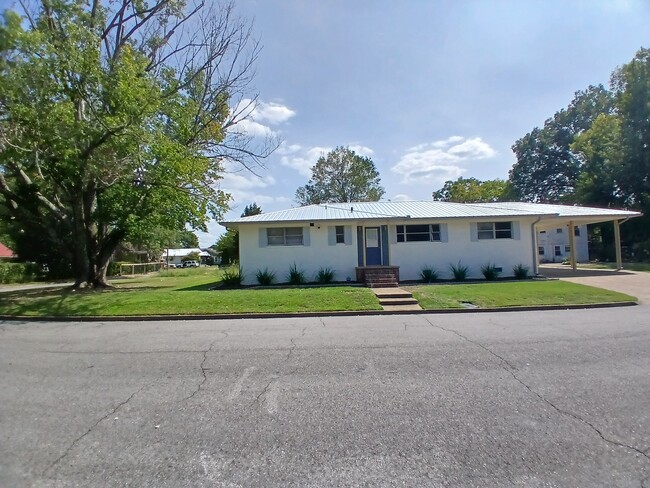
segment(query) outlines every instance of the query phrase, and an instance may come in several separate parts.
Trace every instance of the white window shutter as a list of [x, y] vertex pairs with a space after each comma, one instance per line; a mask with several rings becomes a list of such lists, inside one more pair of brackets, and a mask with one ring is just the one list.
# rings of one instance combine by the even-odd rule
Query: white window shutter
[[444, 224], [439, 224], [440, 228], [440, 242], [448, 242], [448, 227], [446, 223], [442, 223]]
[[344, 241], [345, 245], [352, 245], [352, 227], [350, 226], [344, 226]]
[[328, 246], [332, 246], [336, 244], [336, 227], [334, 226], [328, 226]]
[[512, 224], [512, 238], [518, 240], [520, 239], [520, 228], [519, 221], [513, 221]]
[[471, 241], [478, 241], [478, 227], [476, 222], [472, 222], [471, 224], [470, 222], [470, 235]]
[[268, 246], [268, 242], [267, 229], [265, 228], [259, 228], [259, 247], [266, 247]]
[[303, 245], [306, 246], [310, 246], [310, 227], [303, 227]]

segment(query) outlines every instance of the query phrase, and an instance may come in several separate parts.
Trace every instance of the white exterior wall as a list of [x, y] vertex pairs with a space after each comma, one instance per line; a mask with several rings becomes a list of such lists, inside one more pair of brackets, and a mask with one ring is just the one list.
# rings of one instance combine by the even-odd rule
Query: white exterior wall
[[[521, 263], [529, 268], [529, 273], [533, 274], [533, 250], [531, 225], [535, 220], [525, 219], [519, 221], [519, 239], [485, 239], [473, 241], [471, 234], [471, 223], [478, 220], [464, 219], [460, 220], [433, 221], [429, 223], [447, 223], [447, 242], [396, 242], [396, 238], [391, 236], [390, 260], [393, 265], [400, 266], [400, 280], [420, 280], [420, 270], [426, 266], [432, 267], [438, 272], [441, 279], [453, 279], [450, 264], [457, 265], [460, 260], [461, 265], [469, 267], [468, 278], [484, 279], [480, 268], [488, 263], [502, 268], [501, 277], [513, 276], [512, 267]], [[395, 232], [395, 225], [408, 225], [416, 222], [403, 221], [389, 226], [389, 233]], [[503, 221], [506, 219], [481, 219], [485, 222]]]
[[[351, 244], [329, 245], [329, 226], [343, 224], [337, 222], [315, 224], [312, 228], [309, 224], [299, 223], [245, 225], [239, 226], [240, 238], [240, 245], [239, 254], [244, 276], [243, 284], [251, 285], [257, 283], [255, 275], [257, 271], [267, 268], [276, 273], [276, 283], [286, 282], [290, 266], [294, 264], [305, 272], [305, 278], [309, 281], [313, 281], [318, 270], [322, 267], [331, 267], [335, 272], [334, 281], [345, 281], [349, 277], [352, 281], [356, 280], [355, 268], [357, 264], [356, 227], [347, 223], [343, 225], [351, 226]], [[303, 227], [303, 239], [309, 232], [309, 245], [287, 246], [270, 246], [260, 247], [260, 229], [265, 229], [270, 227]]]
[[[570, 251], [565, 250], [567, 246], [570, 246], [569, 225], [560, 225], [562, 226], [544, 229], [546, 232], [538, 232], [538, 246], [544, 248], [544, 254], [539, 256], [540, 262], [561, 262], [565, 259], [570, 258]], [[587, 225], [578, 225], [580, 236], [574, 236], [574, 243], [576, 250], [576, 260], [579, 262], [586, 262], [589, 260], [588, 241], [588, 232]], [[560, 245], [561, 256], [555, 256], [555, 246]], [[557, 228], [562, 228], [562, 233], [557, 233]]]
[[[311, 282], [320, 267], [329, 267], [335, 270], [335, 281], [345, 281], [349, 277], [353, 282], [356, 278], [355, 269], [358, 265], [357, 226], [370, 227], [388, 226], [389, 257], [391, 265], [400, 266], [400, 280], [418, 280], [423, 267], [432, 265], [438, 272], [441, 279], [453, 278], [449, 265], [460, 263], [469, 267], [469, 278], [483, 279], [480, 267], [489, 263], [503, 269], [501, 277], [513, 276], [512, 267], [520, 263], [528, 267], [532, 274], [534, 266], [534, 255], [531, 228], [534, 218], [512, 221], [518, 231], [513, 239], [494, 239], [472, 240], [471, 223], [481, 222], [508, 221], [512, 219], [471, 219], [416, 221], [377, 220], [353, 222], [322, 222], [310, 227], [308, 223], [257, 224], [239, 226], [240, 238], [240, 261], [244, 274], [243, 284], [256, 284], [255, 272], [266, 268], [276, 273], [276, 282], [286, 282], [290, 266], [294, 263], [305, 272], [306, 279]], [[446, 224], [446, 242], [396, 242], [396, 225], [424, 224], [429, 223]], [[303, 226], [303, 237], [310, 245], [286, 246], [263, 246], [260, 241], [260, 229], [271, 227], [292, 227]], [[329, 226], [344, 225], [350, 228], [350, 243], [330, 245]]]

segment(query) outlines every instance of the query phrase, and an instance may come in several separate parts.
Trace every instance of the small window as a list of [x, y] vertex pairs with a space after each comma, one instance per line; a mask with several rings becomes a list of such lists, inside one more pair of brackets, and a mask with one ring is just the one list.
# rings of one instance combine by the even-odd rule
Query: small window
[[477, 222], [478, 239], [508, 239], [512, 238], [512, 222]]
[[303, 245], [303, 231], [302, 227], [290, 227], [286, 228], [267, 228], [267, 240], [269, 246], [288, 246]]
[[580, 235], [580, 230], [578, 226], [575, 226], [574, 229], [574, 236], [579, 237]]
[[420, 242], [441, 241], [441, 232], [439, 224], [424, 224], [420, 225], [397, 225], [397, 242]]
[[557, 234], [559, 234], [563, 233], [563, 229], [561, 228], [557, 228], [556, 231]]
[[571, 249], [569, 245], [568, 245], [566, 246], [565, 247], [565, 253], [570, 253], [571, 251]]
[[540, 231], [540, 234], [546, 234], [546, 232], [547, 231], [544, 230]]
[[545, 253], [545, 251], [543, 246], [538, 246], [538, 254], [540, 255], [544, 255]]
[[345, 237], [344, 226], [335, 226], [336, 242], [338, 244], [344, 244], [345, 242]]
[[557, 256], [562, 256], [561, 250], [561, 246], [557, 245], [555, 246], [554, 247], [554, 255]]

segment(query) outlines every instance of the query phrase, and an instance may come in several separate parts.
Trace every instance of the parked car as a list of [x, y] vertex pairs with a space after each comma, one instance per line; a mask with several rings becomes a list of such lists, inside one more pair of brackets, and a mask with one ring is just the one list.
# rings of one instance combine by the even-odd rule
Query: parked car
[[187, 261], [183, 262], [183, 268], [199, 267], [199, 263], [197, 261], [191, 260], [189, 261]]

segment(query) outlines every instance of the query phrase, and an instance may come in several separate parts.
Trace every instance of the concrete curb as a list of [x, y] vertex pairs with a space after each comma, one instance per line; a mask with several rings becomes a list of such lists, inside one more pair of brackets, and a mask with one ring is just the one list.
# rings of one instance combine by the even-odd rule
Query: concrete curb
[[164, 320], [173, 321], [196, 320], [254, 319], [317, 317], [338, 317], [384, 315], [418, 315], [490, 313], [499, 312], [515, 312], [561, 310], [569, 310], [607, 308], [635, 306], [639, 303], [632, 301], [625, 302], [572, 305], [560, 305], [517, 307], [458, 309], [417, 310], [391, 311], [384, 310], [354, 311], [308, 312], [286, 313], [265, 313], [231, 314], [174, 315], [117, 316], [14, 316], [0, 315], [0, 321], [45, 322], [127, 322]]

